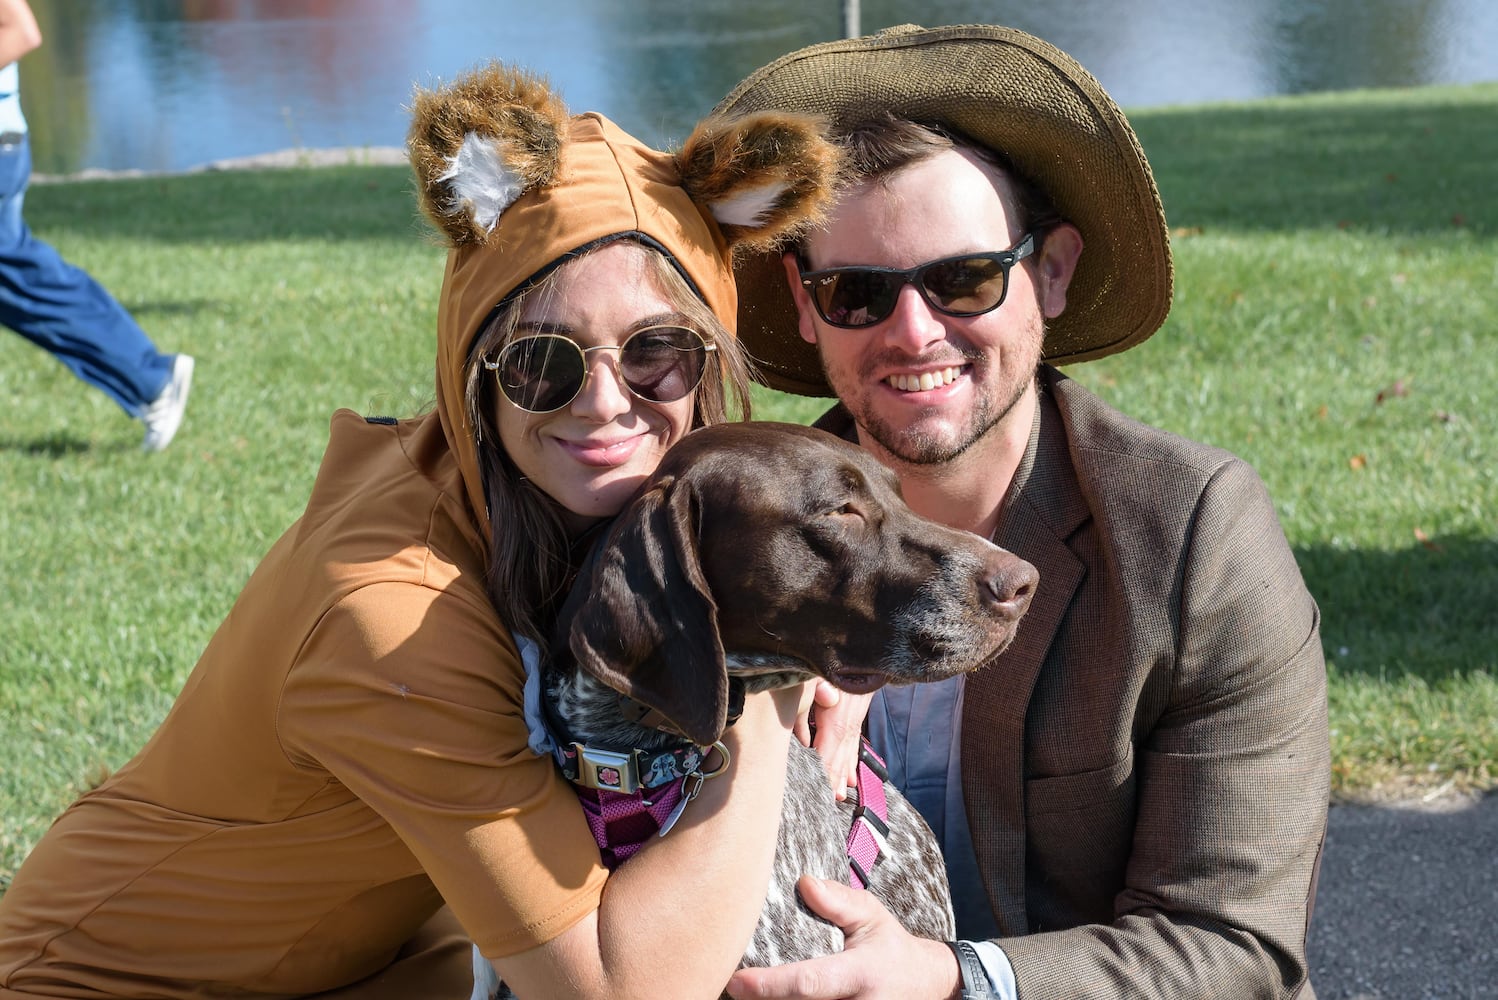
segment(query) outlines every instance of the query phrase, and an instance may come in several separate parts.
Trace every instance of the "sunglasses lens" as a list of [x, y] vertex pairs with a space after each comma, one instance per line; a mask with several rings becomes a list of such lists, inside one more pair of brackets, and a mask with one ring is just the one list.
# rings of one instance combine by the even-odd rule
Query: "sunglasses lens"
[[939, 309], [954, 314], [979, 314], [995, 308], [1004, 297], [1007, 275], [1005, 268], [996, 256], [989, 255], [943, 260], [929, 265], [920, 272], [919, 280], [928, 300]]
[[871, 325], [880, 322], [892, 312], [903, 284], [902, 276], [881, 271], [850, 269], [826, 276], [814, 282], [811, 290], [822, 317], [830, 324], [851, 327]]
[[704, 375], [707, 346], [701, 337], [693, 330], [677, 327], [655, 327], [641, 330], [632, 335], [622, 347], [620, 355], [620, 370], [625, 382], [632, 391], [644, 399], [655, 402], [671, 402], [684, 398], [696, 388]]
[[585, 370], [584, 356], [580, 348], [568, 338], [548, 334], [522, 338], [507, 345], [499, 355], [497, 376], [501, 388], [507, 399], [519, 408], [534, 412], [549, 412], [564, 406], [575, 397], [583, 382]]

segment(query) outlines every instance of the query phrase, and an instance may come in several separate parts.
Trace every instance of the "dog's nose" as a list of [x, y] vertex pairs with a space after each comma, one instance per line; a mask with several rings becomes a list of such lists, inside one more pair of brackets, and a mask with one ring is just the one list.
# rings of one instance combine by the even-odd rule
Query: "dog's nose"
[[1035, 567], [1026, 561], [1007, 552], [999, 551], [990, 559], [981, 589], [983, 598], [1005, 621], [1012, 622], [1018, 620], [1028, 608], [1039, 579], [1039, 574]]

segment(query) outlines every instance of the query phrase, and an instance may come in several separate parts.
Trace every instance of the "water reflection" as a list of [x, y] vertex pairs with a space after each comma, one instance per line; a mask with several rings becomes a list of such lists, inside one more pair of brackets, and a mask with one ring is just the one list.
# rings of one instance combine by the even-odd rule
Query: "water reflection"
[[[493, 57], [522, 62], [550, 75], [573, 107], [601, 109], [650, 142], [676, 140], [747, 71], [791, 49], [840, 34], [842, 0], [574, 0], [521, 6], [484, 0], [84, 0], [33, 0], [47, 42], [23, 63], [23, 94], [39, 173], [67, 173], [86, 168], [171, 170], [279, 149], [400, 145], [411, 87]], [[969, 0], [861, 0], [862, 26], [866, 32], [897, 23], [1008, 23], [1045, 37], [1079, 58], [1126, 107], [1244, 98], [1318, 90], [1498, 79], [1498, 6], [1484, 0], [1062, 0], [1046, 4]]]

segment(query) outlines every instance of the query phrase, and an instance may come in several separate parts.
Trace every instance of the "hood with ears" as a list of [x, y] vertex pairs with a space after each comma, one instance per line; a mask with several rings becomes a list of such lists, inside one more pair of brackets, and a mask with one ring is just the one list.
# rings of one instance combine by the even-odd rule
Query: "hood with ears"
[[486, 534], [489, 527], [475, 435], [465, 412], [464, 386], [472, 345], [499, 304], [572, 256], [615, 237], [630, 236], [665, 253], [732, 335], [735, 331], [738, 304], [732, 268], [735, 247], [766, 251], [821, 220], [836, 183], [841, 156], [817, 117], [777, 112], [708, 117], [675, 155], [649, 148], [597, 113], [572, 116], [543, 80], [523, 70], [492, 63], [435, 90], [416, 92], [407, 144], [422, 209], [450, 247], [438, 311], [437, 406], [449, 446], [458, 458], [471, 507]]

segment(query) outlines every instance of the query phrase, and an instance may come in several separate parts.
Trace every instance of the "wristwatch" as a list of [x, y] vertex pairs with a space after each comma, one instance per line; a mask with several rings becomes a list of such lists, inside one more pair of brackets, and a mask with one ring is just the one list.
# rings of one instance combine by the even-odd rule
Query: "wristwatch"
[[956, 957], [962, 979], [961, 1000], [998, 1000], [998, 994], [993, 990], [987, 973], [973, 945], [969, 941], [959, 940], [946, 942]]

